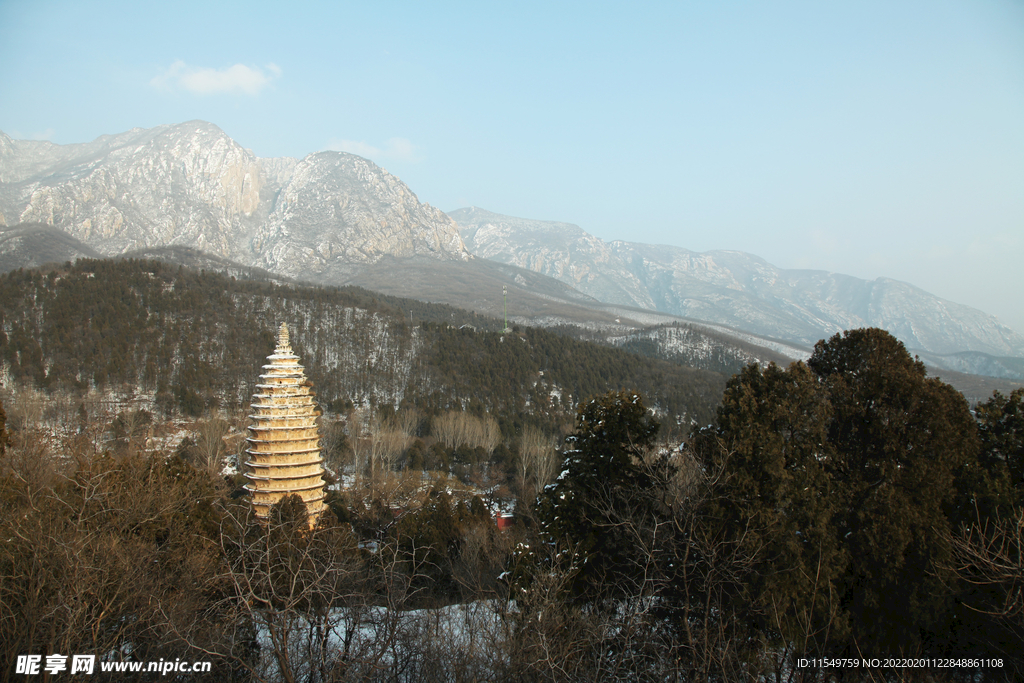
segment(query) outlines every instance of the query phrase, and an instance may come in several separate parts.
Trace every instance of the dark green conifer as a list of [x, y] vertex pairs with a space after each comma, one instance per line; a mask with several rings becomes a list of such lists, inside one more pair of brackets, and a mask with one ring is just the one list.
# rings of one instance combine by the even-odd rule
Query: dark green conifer
[[997, 392], [986, 402], [978, 405], [976, 411], [981, 442], [980, 463], [993, 477], [998, 478], [1006, 489], [1006, 503], [1020, 505], [1024, 496], [1024, 389], [1016, 389], [1007, 397]]
[[785, 370], [749, 368], [729, 382], [719, 414], [717, 429], [704, 431], [695, 441], [706, 462], [724, 449], [729, 465], [723, 485], [721, 517], [730, 537], [748, 541], [762, 577], [752, 580], [752, 600], [765, 618], [767, 631], [778, 630], [783, 641], [823, 654], [897, 654], [940, 653], [954, 610], [949, 588], [949, 536], [967, 472], [975, 466], [977, 451], [976, 429], [963, 396], [938, 380], [927, 378], [923, 364], [911, 357], [899, 341], [881, 329], [852, 330], [818, 343], [807, 364], [795, 363]]
[[633, 391], [610, 392], [583, 405], [578, 412], [575, 432], [566, 439], [562, 472], [554, 483], [548, 485], [538, 499], [537, 512], [543, 537], [563, 548], [573, 566], [572, 592], [577, 599], [592, 600], [614, 597], [624, 592], [624, 584], [634, 579], [638, 524], [642, 525], [649, 499], [644, 495], [653, 485], [652, 477], [641, 465], [642, 458], [653, 445], [659, 425], [646, 408], [639, 394]]

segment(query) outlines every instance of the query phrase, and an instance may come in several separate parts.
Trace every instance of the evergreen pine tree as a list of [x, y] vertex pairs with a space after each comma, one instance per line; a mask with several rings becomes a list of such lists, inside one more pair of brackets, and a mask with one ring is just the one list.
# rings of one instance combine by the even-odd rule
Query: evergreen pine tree
[[567, 437], [562, 472], [554, 483], [548, 485], [538, 499], [537, 515], [541, 525], [542, 537], [563, 548], [574, 571], [571, 588], [574, 597], [589, 600], [615, 597], [623, 593], [625, 585], [634, 578], [637, 537], [650, 501], [644, 494], [650, 490], [654, 480], [639, 463], [653, 444], [660, 425], [645, 408], [639, 393], [619, 390], [591, 400], [578, 411], [575, 433]]
[[767, 618], [766, 630], [822, 654], [893, 654], [941, 653], [954, 614], [948, 540], [969, 471], [977, 465], [977, 431], [963, 396], [938, 380], [927, 378], [923, 364], [911, 357], [901, 343], [882, 329], [852, 330], [818, 343], [806, 365], [797, 362], [785, 370], [749, 368], [729, 382], [715, 429], [702, 432], [695, 441], [705, 462], [725, 451], [728, 463], [719, 515], [727, 536], [747, 542], [763, 577], [752, 581], [750, 599]]
[[976, 411], [981, 442], [980, 462], [983, 467], [1005, 487], [1004, 503], [1011, 503], [1019, 506], [1024, 500], [1024, 389], [1016, 389], [1007, 397], [997, 392], [986, 402], [978, 405]]

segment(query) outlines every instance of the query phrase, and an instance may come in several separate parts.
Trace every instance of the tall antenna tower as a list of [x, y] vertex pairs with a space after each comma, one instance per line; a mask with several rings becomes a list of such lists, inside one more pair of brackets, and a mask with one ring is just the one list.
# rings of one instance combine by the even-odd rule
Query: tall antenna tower
[[506, 333], [510, 330], [507, 323], [507, 286], [503, 286], [503, 291], [504, 313], [504, 327], [503, 332]]

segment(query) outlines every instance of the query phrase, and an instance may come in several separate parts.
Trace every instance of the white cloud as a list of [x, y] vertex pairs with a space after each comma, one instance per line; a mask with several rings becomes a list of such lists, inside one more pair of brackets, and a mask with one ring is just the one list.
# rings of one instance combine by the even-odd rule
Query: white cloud
[[197, 94], [209, 94], [222, 93], [256, 95], [273, 80], [281, 75], [281, 69], [273, 63], [267, 64], [265, 69], [238, 64], [222, 69], [216, 69], [205, 67], [190, 67], [183, 61], [177, 60], [163, 73], [151, 79], [150, 83], [153, 87], [164, 90], [182, 89]]
[[376, 161], [385, 161], [420, 162], [423, 158], [417, 146], [412, 143], [407, 139], [395, 137], [388, 140], [382, 148], [360, 141], [337, 139], [331, 139], [328, 144], [327, 149], [335, 151], [342, 151], [358, 155]]

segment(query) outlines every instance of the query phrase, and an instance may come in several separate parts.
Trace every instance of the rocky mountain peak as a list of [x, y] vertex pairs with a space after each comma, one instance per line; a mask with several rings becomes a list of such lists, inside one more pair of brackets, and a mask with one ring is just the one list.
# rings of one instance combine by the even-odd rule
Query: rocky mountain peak
[[310, 272], [333, 280], [351, 271], [352, 265], [374, 263], [384, 256], [428, 256], [439, 259], [469, 260], [470, 256], [454, 222], [441, 211], [419, 201], [415, 194], [399, 179], [365, 158], [342, 152], [325, 151], [311, 154], [294, 165], [276, 196], [269, 216], [253, 234], [253, 250], [260, 254], [259, 266], [295, 277]]
[[438, 258], [470, 258], [453, 221], [438, 210], [421, 203], [404, 183], [366, 159], [341, 152], [319, 152], [302, 159], [260, 159], [213, 124], [200, 120], [102, 136], [89, 143], [67, 145], [0, 138], [0, 211], [9, 222], [50, 224], [106, 255], [167, 246], [185, 246], [295, 276], [340, 274], [356, 263], [372, 262], [384, 255], [426, 255]]

